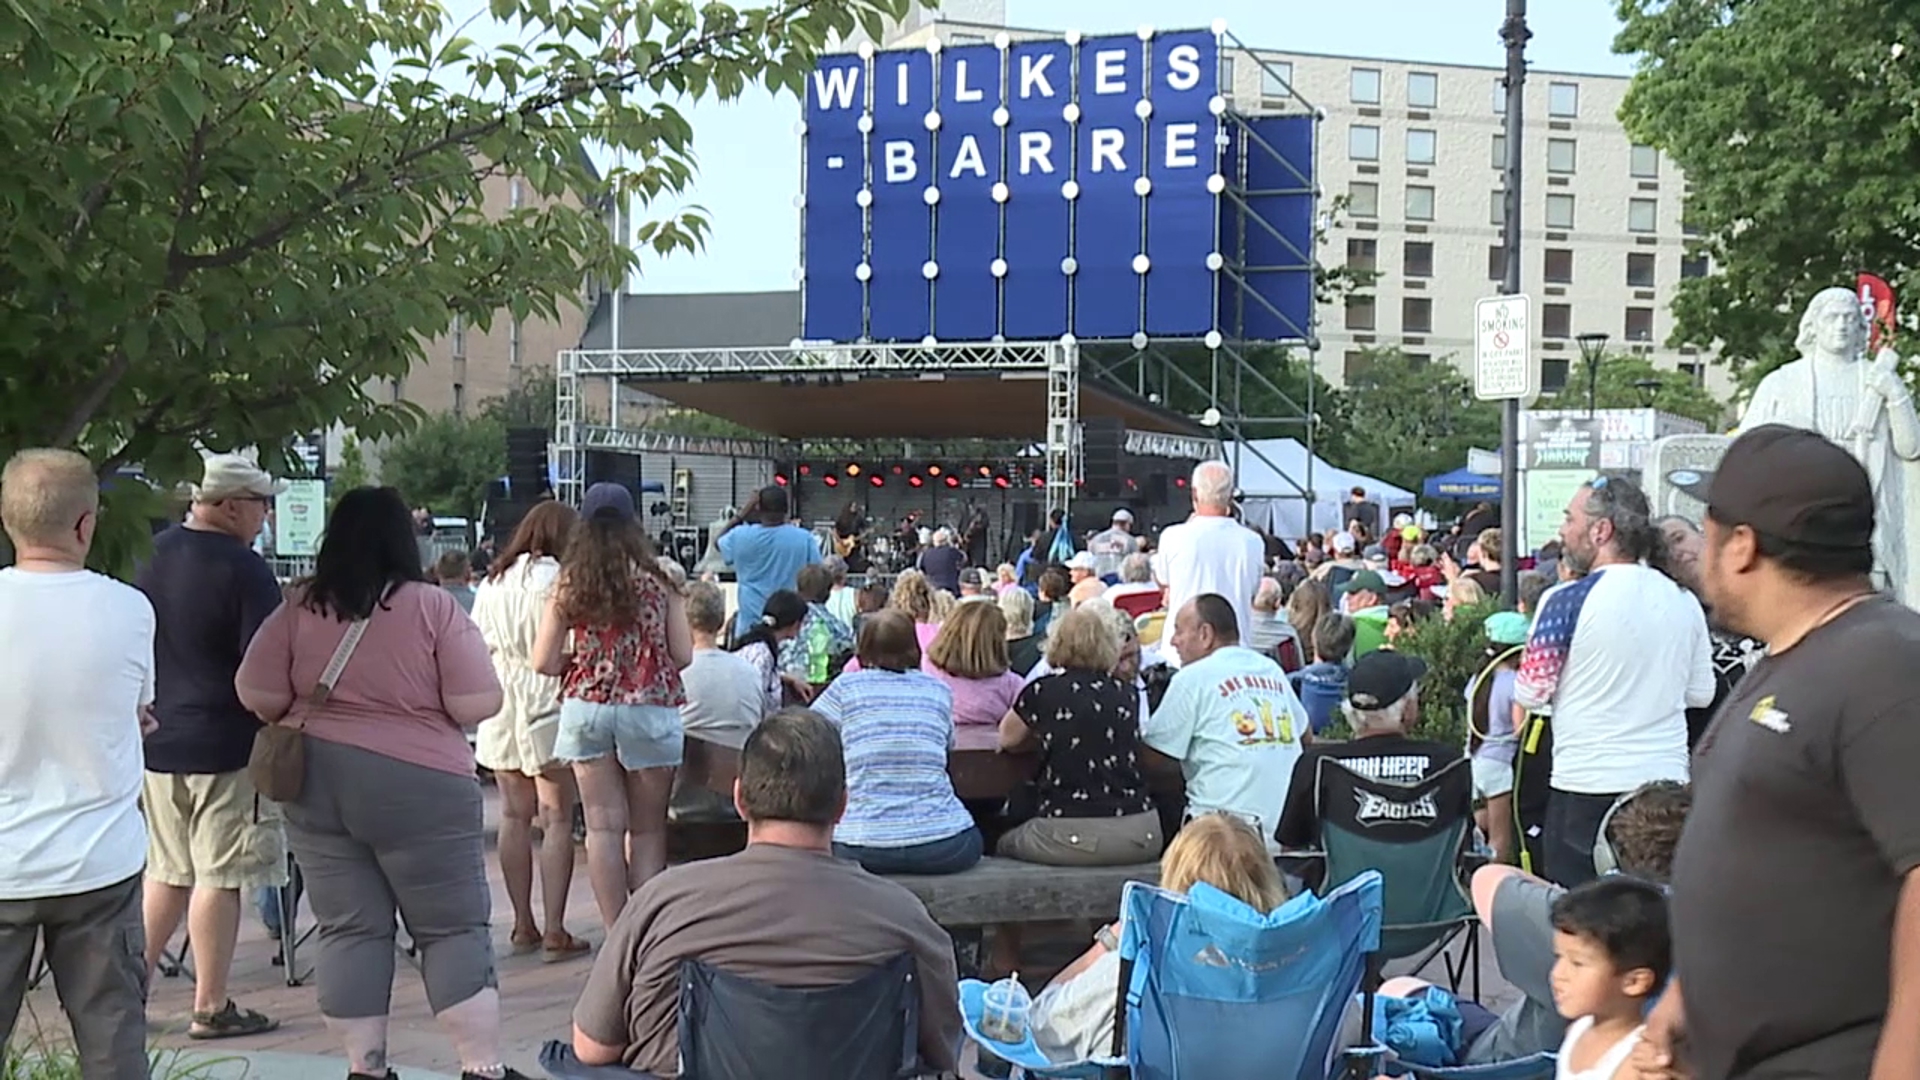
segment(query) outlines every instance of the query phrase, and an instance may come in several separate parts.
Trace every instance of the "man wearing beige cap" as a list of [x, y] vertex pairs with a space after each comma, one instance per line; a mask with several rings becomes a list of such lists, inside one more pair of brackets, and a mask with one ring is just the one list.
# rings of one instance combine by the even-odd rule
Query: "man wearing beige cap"
[[270, 1031], [277, 1022], [234, 1004], [227, 995], [227, 983], [242, 910], [242, 890], [285, 883], [284, 841], [277, 814], [257, 797], [245, 769], [259, 721], [238, 702], [234, 676], [255, 630], [281, 602], [281, 590], [272, 572], [251, 546], [265, 524], [269, 505], [285, 487], [241, 455], [209, 456], [186, 522], [162, 533], [137, 584], [153, 603], [156, 619], [156, 689], [154, 710], [161, 727], [147, 740], [144, 800], [150, 836], [145, 891], [146, 960], [150, 971], [186, 916], [196, 985], [189, 1035], [203, 1040]]

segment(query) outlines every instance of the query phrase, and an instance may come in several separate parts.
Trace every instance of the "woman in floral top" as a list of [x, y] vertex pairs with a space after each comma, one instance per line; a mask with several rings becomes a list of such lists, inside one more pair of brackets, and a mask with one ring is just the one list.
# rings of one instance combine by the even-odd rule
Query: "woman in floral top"
[[684, 742], [679, 707], [686, 700], [679, 672], [691, 661], [692, 646], [683, 597], [661, 570], [636, 516], [631, 492], [616, 483], [590, 486], [580, 507], [580, 517], [532, 651], [536, 671], [562, 677], [560, 721], [552, 754], [574, 768], [586, 817], [590, 882], [605, 924], [611, 928], [630, 894], [666, 866], [666, 813]]
[[1035, 816], [1002, 836], [996, 849], [998, 855], [1052, 865], [1079, 866], [1125, 865], [1150, 861], [1160, 854], [1164, 837], [1137, 762], [1139, 696], [1134, 686], [1112, 675], [1121, 647], [1111, 627], [1096, 611], [1074, 610], [1063, 617], [1050, 636], [1045, 659], [1054, 672], [1026, 686], [999, 726], [1002, 750], [1038, 749], [1041, 755]]

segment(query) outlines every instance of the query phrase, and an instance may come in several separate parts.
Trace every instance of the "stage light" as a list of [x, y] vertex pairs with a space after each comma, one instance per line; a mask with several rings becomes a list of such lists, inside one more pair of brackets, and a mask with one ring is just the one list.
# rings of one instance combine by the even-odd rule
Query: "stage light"
[[845, 468], [846, 474], [851, 477], [858, 477], [861, 473], [861, 467], [856, 463], [848, 463]]
[[992, 475], [992, 469], [990, 465], [983, 464], [978, 467], [978, 473], [982, 478], [986, 478]]
[[886, 482], [884, 476], [876, 473], [869, 476], [869, 481], [872, 486], [878, 488], [884, 486]]
[[774, 475], [774, 481], [777, 486], [785, 487], [789, 485], [790, 480], [786, 473], [780, 472]]
[[1036, 488], [1044, 488], [1046, 483], [1045, 478], [1040, 475], [1035, 475], [1031, 477], [1031, 485]]
[[1137, 481], [1133, 478], [1127, 478], [1125, 481], [1125, 486], [1130, 490], [1137, 490], [1138, 486]]
[[902, 475], [904, 472], [904, 467], [899, 464], [894, 464], [891, 468], [892, 474], [896, 476]]
[[807, 463], [803, 463], [798, 466], [798, 474], [803, 477], [811, 475], [812, 471], [812, 466]]
[[949, 488], [958, 488], [961, 482], [958, 476], [948, 474], [944, 479], [945, 485]]
[[937, 464], [930, 464], [927, 468], [927, 473], [931, 476], [937, 477], [941, 475], [943, 470], [941, 466]]
[[1178, 488], [1186, 488], [1188, 484], [1187, 478], [1183, 476], [1175, 477], [1173, 483]]
[[1003, 490], [1009, 488], [1011, 485], [1009, 478], [1004, 475], [998, 475], [993, 478], [993, 483], [995, 487]]
[[839, 477], [829, 474], [823, 477], [822, 481], [825, 486], [831, 488], [839, 486]]
[[925, 482], [922, 476], [916, 474], [909, 477], [907, 481], [910, 487], [919, 488], [923, 486]]

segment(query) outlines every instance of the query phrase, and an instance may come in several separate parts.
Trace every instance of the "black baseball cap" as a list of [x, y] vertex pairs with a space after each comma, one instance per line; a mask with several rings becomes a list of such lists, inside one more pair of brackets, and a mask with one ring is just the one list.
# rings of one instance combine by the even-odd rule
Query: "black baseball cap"
[[1748, 430], [1729, 446], [1713, 475], [1707, 498], [1709, 516], [1725, 526], [1743, 525], [1789, 543], [1833, 550], [1870, 549], [1874, 530], [1875, 501], [1867, 472], [1851, 454], [1815, 431], [1771, 423]]
[[1353, 708], [1363, 710], [1381, 709], [1402, 699], [1428, 671], [1428, 665], [1421, 658], [1389, 649], [1378, 649], [1359, 658], [1350, 669], [1347, 686], [1347, 701]]

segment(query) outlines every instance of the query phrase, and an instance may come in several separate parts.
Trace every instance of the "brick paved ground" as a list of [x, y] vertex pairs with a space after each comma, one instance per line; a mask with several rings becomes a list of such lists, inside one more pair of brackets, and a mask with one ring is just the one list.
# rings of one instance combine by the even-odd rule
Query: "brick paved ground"
[[[269, 1052], [260, 1062], [300, 1060], [279, 1055], [316, 1055], [337, 1059], [341, 1052], [318, 1016], [312, 984], [288, 988], [282, 968], [269, 966], [277, 947], [251, 915], [244, 923], [232, 970], [231, 995], [240, 1003], [280, 1019], [281, 1028], [269, 1034], [215, 1043], [197, 1043], [184, 1036], [192, 1001], [192, 984], [186, 977], [156, 978], [149, 1011], [153, 1039], [158, 1046], [246, 1054]], [[510, 957], [507, 938], [512, 917], [495, 863], [490, 862], [496, 948], [499, 955], [504, 1056], [509, 1064], [536, 1076], [535, 1059], [542, 1042], [568, 1032], [571, 1007], [589, 971], [591, 957], [547, 965], [538, 956]], [[458, 1060], [430, 1016], [419, 976], [403, 956], [397, 959], [389, 1056], [400, 1068], [458, 1074]], [[570, 895], [568, 929], [598, 947], [604, 936], [587, 884], [583, 849]], [[66, 1028], [49, 984], [31, 994], [21, 1020], [23, 1034], [36, 1021], [61, 1038]], [[1496, 1010], [1513, 1000], [1515, 991], [1501, 980], [1489, 952], [1483, 964], [1483, 999]], [[287, 1068], [252, 1069], [248, 1080], [287, 1080]], [[1046, 951], [1063, 959], [1078, 953], [1077, 943], [1061, 941]], [[497, 801], [489, 788], [487, 804], [490, 835]], [[301, 969], [310, 968], [312, 944], [302, 954]], [[303, 909], [300, 927], [312, 926]], [[1428, 974], [1439, 975], [1437, 962]]]

